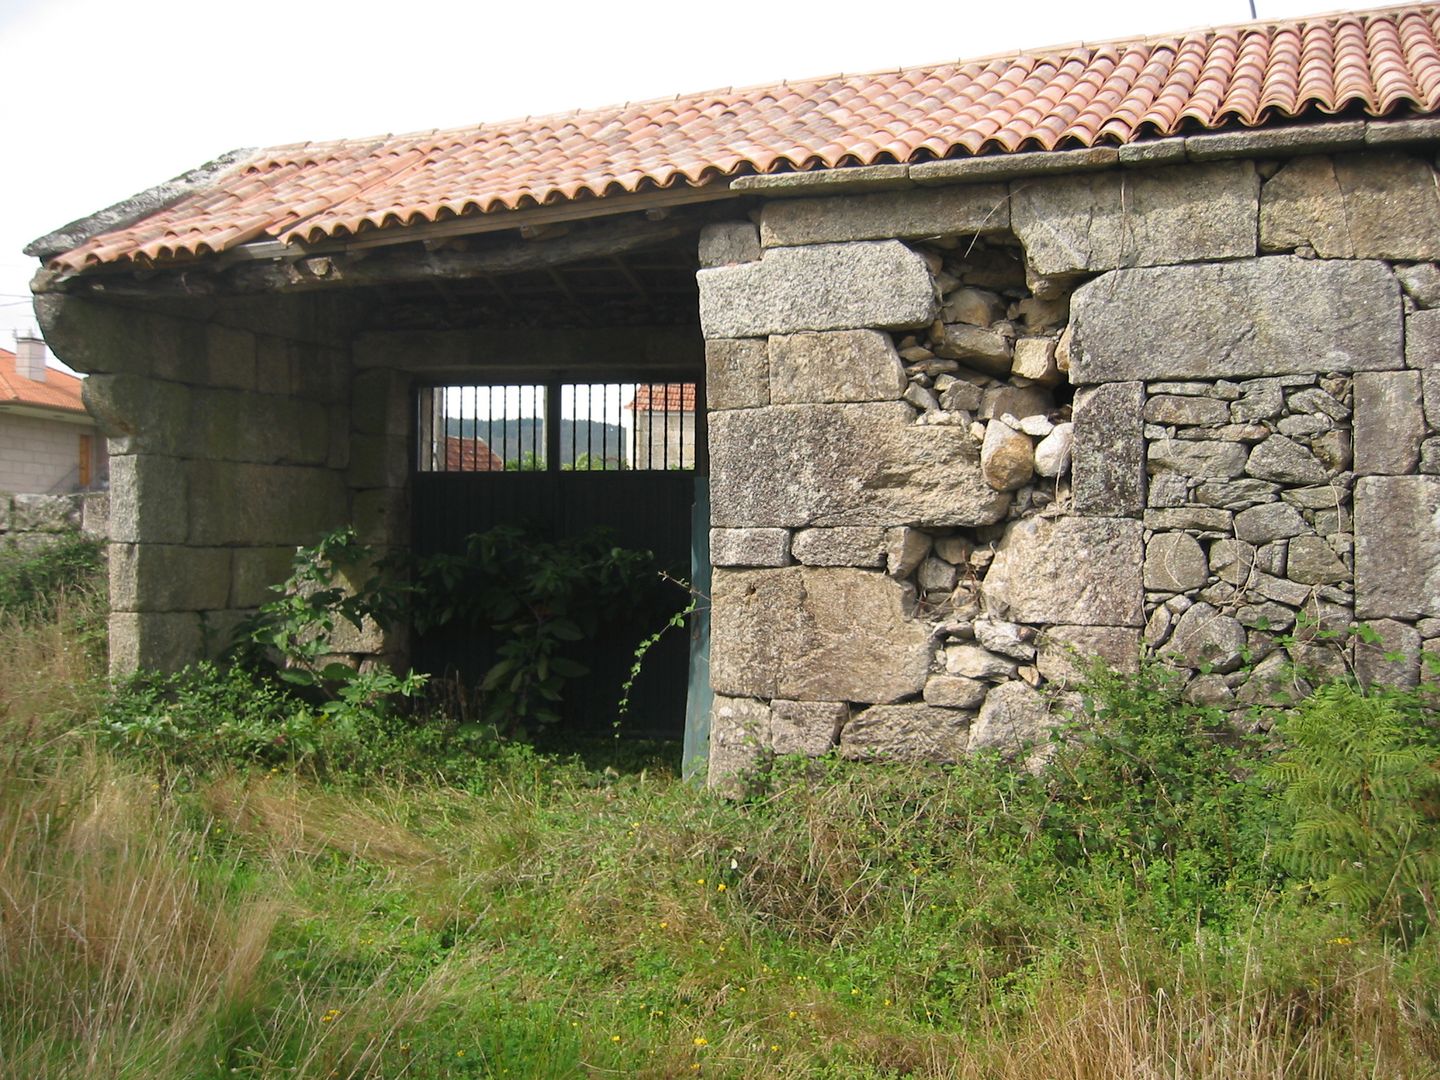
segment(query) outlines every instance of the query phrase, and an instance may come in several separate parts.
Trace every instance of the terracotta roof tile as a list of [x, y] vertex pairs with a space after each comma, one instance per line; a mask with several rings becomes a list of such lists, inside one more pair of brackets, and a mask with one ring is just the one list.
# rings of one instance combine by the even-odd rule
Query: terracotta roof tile
[[48, 367], [45, 382], [36, 382], [17, 373], [15, 353], [0, 348], [0, 405], [22, 405], [68, 412], [84, 413], [86, 409], [81, 398], [82, 379]]
[[666, 384], [641, 384], [637, 386], [633, 402], [625, 407], [637, 411], [659, 411], [668, 412], [687, 411], [694, 412], [696, 405], [696, 383], [668, 383]]
[[210, 180], [205, 188], [127, 228], [98, 235], [53, 263], [71, 269], [115, 261], [155, 262], [217, 253], [260, 237], [313, 243], [374, 230], [679, 185], [701, 186], [732, 175], [1113, 143], [1174, 134], [1188, 124], [1204, 129], [1259, 126], [1288, 118], [1357, 109], [1375, 117], [1406, 109], [1428, 114], [1440, 107], [1440, 6], [1421, 5], [1196, 31], [1147, 39], [1062, 47], [991, 59], [856, 76], [836, 76], [744, 90], [726, 90], [457, 130], [279, 147], [257, 153]]

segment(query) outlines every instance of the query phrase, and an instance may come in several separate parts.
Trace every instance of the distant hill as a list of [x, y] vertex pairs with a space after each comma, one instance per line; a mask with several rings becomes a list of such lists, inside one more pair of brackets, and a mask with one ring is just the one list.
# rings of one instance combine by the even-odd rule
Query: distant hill
[[[546, 447], [542, 420], [530, 417], [491, 421], [450, 417], [446, 424], [446, 434], [463, 438], [479, 437], [489, 445], [492, 451], [507, 461], [518, 460], [530, 451], [542, 456]], [[596, 458], [602, 457], [617, 462], [624, 461], [624, 430], [618, 425], [582, 420], [561, 419], [560, 424], [560, 464], [565, 465], [573, 464], [575, 457], [589, 453]]]

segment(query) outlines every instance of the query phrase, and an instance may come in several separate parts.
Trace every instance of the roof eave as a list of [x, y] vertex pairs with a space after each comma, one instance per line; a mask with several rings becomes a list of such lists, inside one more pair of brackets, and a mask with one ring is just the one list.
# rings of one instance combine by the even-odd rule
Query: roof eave
[[25, 254], [45, 261], [78, 247], [93, 237], [109, 231], [128, 227], [150, 215], [167, 208], [186, 196], [206, 186], [216, 177], [257, 153], [256, 148], [240, 148], [225, 153], [208, 162], [171, 179], [69, 223], [30, 242], [23, 250]]

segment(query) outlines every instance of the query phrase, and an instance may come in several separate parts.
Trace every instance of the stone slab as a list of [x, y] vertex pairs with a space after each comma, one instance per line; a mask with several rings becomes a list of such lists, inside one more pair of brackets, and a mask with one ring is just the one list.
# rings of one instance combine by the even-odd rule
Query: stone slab
[[1076, 513], [1097, 516], [1137, 516], [1143, 510], [1145, 498], [1145, 456], [1143, 432], [1144, 385], [1138, 381], [1081, 389], [1075, 395], [1071, 464], [1074, 505]]
[[1384, 263], [1323, 261], [1277, 256], [1213, 264], [1116, 270], [1078, 288], [1072, 299], [1071, 381], [1082, 384], [1144, 379], [1218, 378], [1393, 369], [1402, 365], [1402, 311], [1398, 282]]
[[116, 543], [110, 546], [108, 560], [110, 606], [115, 611], [198, 611], [226, 608], [231, 586], [231, 551], [226, 548], [201, 548], [178, 545]]
[[776, 528], [711, 528], [709, 546], [712, 565], [723, 567], [780, 567], [790, 564], [790, 534], [788, 530]]
[[1144, 623], [1141, 572], [1143, 561], [1142, 525], [1137, 520], [1122, 518], [1033, 518], [1010, 524], [981, 586], [989, 611], [1014, 621], [1044, 625], [1095, 625], [1141, 627]]
[[1058, 625], [1048, 628], [1038, 639], [1037, 669], [1044, 678], [1063, 687], [1079, 686], [1087, 680], [1089, 665], [1098, 660], [1116, 672], [1133, 673], [1139, 670], [1140, 644], [1140, 630], [1128, 627]]
[[770, 403], [775, 404], [830, 403], [899, 400], [904, 394], [908, 384], [904, 368], [890, 335], [872, 330], [846, 330], [821, 333], [808, 333], [771, 336], [768, 348]]
[[760, 240], [765, 248], [840, 242], [1000, 232], [1010, 227], [1008, 190], [1004, 184], [971, 185], [811, 199], [786, 199], [766, 203], [761, 213]]
[[763, 339], [710, 339], [705, 344], [706, 378], [705, 393], [707, 407], [712, 410], [756, 407], [770, 404], [768, 345]]
[[850, 566], [872, 568], [887, 565], [887, 542], [885, 529], [878, 526], [804, 529], [797, 531], [792, 537], [791, 552], [797, 562], [812, 566]]
[[723, 412], [710, 417], [712, 524], [720, 527], [889, 526], [911, 523], [935, 526], [991, 524], [1004, 518], [1010, 496], [990, 489], [980, 474], [979, 448], [966, 430], [951, 425], [914, 425], [912, 407], [902, 402], [865, 404], [781, 406]]
[[1401, 154], [1370, 153], [1358, 155], [1301, 157], [1286, 163], [1263, 187], [1259, 221], [1261, 250], [1278, 252], [1306, 245], [1322, 258], [1424, 260], [1440, 258], [1440, 197], [1437, 193], [1435, 170], [1428, 162]]
[[803, 754], [809, 756], [822, 756], [834, 747], [849, 717], [849, 705], [844, 702], [823, 702], [777, 699], [771, 702], [771, 748], [775, 754]]
[[934, 707], [923, 703], [875, 705], [856, 713], [841, 732], [839, 753], [848, 759], [948, 763], [957, 761], [965, 751], [972, 714], [958, 710]]
[[1255, 256], [1260, 184], [1254, 165], [1247, 161], [1229, 161], [1197, 166], [1191, 165], [1036, 179], [1012, 185], [1012, 221], [1034, 274], [1063, 275], [1205, 260]]
[[1421, 445], [1427, 434], [1422, 398], [1422, 374], [1417, 371], [1361, 372], [1354, 377], [1353, 451], [1353, 469], [1359, 475], [1403, 475], [1414, 471], [1419, 459]]
[[790, 567], [781, 569], [716, 570], [712, 592], [711, 683], [717, 693], [745, 697], [883, 703], [919, 694], [923, 690], [933, 652], [929, 628], [914, 616], [914, 590], [878, 572], [843, 568]]
[[771, 249], [757, 262], [728, 267], [703, 269], [697, 272], [701, 325], [706, 338], [750, 337], [808, 331], [861, 328], [894, 329], [923, 327], [932, 321], [938, 306], [926, 261], [897, 240]]
[[1362, 620], [1386, 618], [1404, 620], [1440, 616], [1440, 477], [1421, 476], [1413, 477], [1365, 477], [1357, 480], [1355, 490], [1355, 616]]

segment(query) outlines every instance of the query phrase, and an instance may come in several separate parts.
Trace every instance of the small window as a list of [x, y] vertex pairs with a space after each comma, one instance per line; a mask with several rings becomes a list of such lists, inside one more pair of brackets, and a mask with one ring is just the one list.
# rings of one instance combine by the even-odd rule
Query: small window
[[421, 472], [454, 472], [694, 470], [695, 458], [697, 384], [690, 382], [621, 382], [587, 383], [560, 382], [549, 384], [521, 384], [426, 387], [420, 392], [418, 466]]

